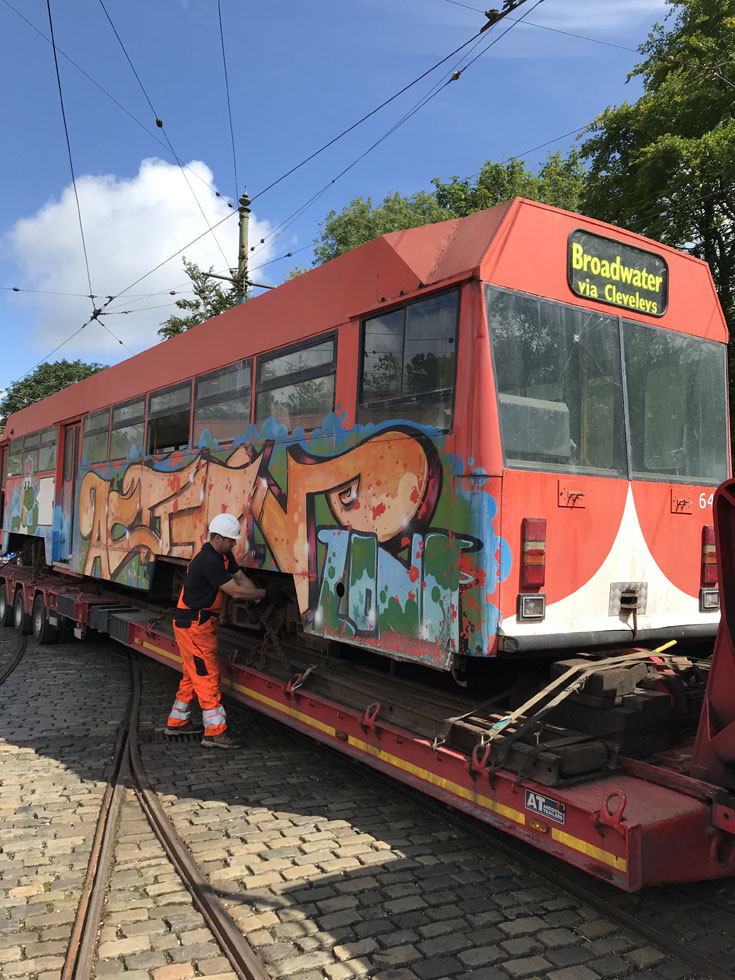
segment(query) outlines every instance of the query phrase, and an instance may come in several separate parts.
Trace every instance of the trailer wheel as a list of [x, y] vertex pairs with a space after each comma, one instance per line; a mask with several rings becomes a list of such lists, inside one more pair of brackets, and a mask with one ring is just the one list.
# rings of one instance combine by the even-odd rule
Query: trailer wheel
[[42, 595], [38, 594], [35, 598], [33, 607], [32, 618], [32, 631], [34, 639], [41, 645], [50, 644], [58, 642], [59, 636], [59, 631], [48, 622], [48, 616], [43, 599]]
[[13, 606], [14, 626], [21, 634], [26, 635], [31, 634], [31, 617], [26, 613], [22, 588], [19, 588], [16, 593]]
[[6, 627], [13, 625], [14, 620], [13, 613], [13, 606], [8, 602], [7, 591], [7, 584], [3, 581], [0, 585], [0, 626]]

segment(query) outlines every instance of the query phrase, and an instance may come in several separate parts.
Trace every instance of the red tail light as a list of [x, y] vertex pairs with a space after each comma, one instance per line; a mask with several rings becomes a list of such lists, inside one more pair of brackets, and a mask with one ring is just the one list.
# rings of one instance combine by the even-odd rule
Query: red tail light
[[524, 518], [522, 522], [521, 535], [522, 535], [521, 552], [520, 586], [526, 588], [543, 586], [545, 582], [546, 542], [546, 519], [534, 518]]
[[716, 584], [718, 576], [717, 569], [716, 549], [714, 527], [713, 525], [707, 525], [702, 527], [702, 552], [701, 575], [701, 582], [703, 586], [712, 586]]

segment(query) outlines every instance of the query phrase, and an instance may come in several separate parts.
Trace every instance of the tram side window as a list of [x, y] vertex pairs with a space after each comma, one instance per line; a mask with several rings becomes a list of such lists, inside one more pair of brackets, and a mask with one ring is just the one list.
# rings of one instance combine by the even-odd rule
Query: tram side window
[[191, 381], [181, 385], [177, 385], [149, 395], [148, 410], [147, 454], [157, 454], [170, 452], [187, 448], [189, 444], [191, 401]]
[[509, 465], [623, 475], [626, 467], [619, 331], [617, 319], [590, 311], [486, 286], [486, 295], [491, 342], [493, 350], [503, 448]]
[[193, 444], [198, 447], [206, 431], [218, 443], [230, 442], [244, 434], [250, 422], [252, 385], [251, 380], [251, 362], [247, 360], [197, 378], [195, 384]]
[[298, 428], [310, 430], [320, 425], [326, 416], [334, 410], [337, 340], [333, 335], [328, 338], [258, 358], [256, 394], [256, 423], [260, 424], [269, 417], [273, 417], [288, 428], [289, 433]]
[[44, 430], [40, 434], [39, 465], [39, 471], [48, 471], [54, 469], [56, 465], [58, 429], [54, 426]]
[[35, 432], [24, 436], [23, 441], [22, 472], [25, 472], [30, 459], [32, 467], [34, 473], [38, 471], [38, 461], [39, 433]]
[[9, 449], [8, 466], [8, 476], [17, 476], [21, 474], [22, 470], [22, 463], [23, 455], [22, 451], [23, 445], [23, 440], [19, 438], [11, 441]]
[[640, 478], [694, 481], [706, 484], [718, 484], [727, 478], [728, 442], [726, 408], [727, 404], [725, 350], [722, 345], [625, 320], [623, 331], [627, 391], [630, 419], [632, 475]]
[[117, 460], [127, 459], [135, 449], [142, 454], [144, 443], [145, 415], [145, 398], [139, 398], [132, 401], [113, 407], [110, 443], [110, 460]]
[[110, 411], [108, 407], [107, 409], [88, 414], [83, 421], [82, 460], [90, 464], [106, 463], [108, 459], [108, 446]]
[[362, 423], [401, 418], [447, 431], [452, 428], [459, 304], [459, 292], [455, 290], [425, 299], [402, 308], [364, 320], [362, 337], [363, 355], [358, 420]]

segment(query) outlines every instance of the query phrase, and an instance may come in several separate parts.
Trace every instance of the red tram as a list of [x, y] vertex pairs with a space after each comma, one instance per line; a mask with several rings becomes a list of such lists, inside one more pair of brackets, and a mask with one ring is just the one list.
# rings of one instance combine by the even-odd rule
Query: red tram
[[447, 670], [465, 658], [714, 635], [718, 616], [711, 496], [729, 472], [725, 354], [727, 330], [706, 263], [616, 228], [519, 198], [467, 218], [383, 236], [211, 321], [10, 416], [2, 446], [3, 549], [15, 552], [32, 538], [47, 566], [149, 592], [199, 548], [210, 516], [228, 508], [248, 527], [245, 565], [289, 579], [294, 615], [304, 632]]
[[[713, 640], [720, 616], [713, 505], [715, 490], [730, 474], [726, 385], [727, 328], [706, 263], [612, 226], [519, 198], [466, 218], [383, 236], [193, 329], [12, 415], [0, 440], [2, 551], [18, 557], [0, 569], [0, 624], [30, 627], [41, 642], [55, 641], [64, 620], [81, 636], [89, 626], [171, 666], [181, 666], [170, 628], [150, 610], [174, 597], [187, 562], [204, 541], [210, 517], [225, 511], [238, 514], [245, 532], [238, 558], [268, 593], [266, 640], [289, 645], [289, 658], [243, 658], [243, 636], [262, 630], [263, 611], [230, 602], [220, 634], [223, 684], [235, 698], [629, 890], [651, 883], [735, 874], [735, 792], [727, 652], [719, 658], [727, 692], [703, 684], [708, 665], [661, 651], [667, 640]], [[497, 695], [515, 663], [539, 665], [546, 674], [533, 694]], [[435, 668], [422, 692], [374, 665], [397, 660]], [[696, 751], [690, 722], [704, 702]], [[654, 654], [629, 647], [659, 645]]]

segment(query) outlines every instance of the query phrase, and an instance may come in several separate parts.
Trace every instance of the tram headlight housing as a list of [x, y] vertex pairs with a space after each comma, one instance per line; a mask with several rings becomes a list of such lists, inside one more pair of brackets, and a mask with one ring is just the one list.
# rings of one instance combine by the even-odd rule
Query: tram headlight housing
[[700, 612], [709, 612], [718, 611], [720, 607], [719, 594], [719, 589], [703, 588], [700, 591]]
[[518, 616], [519, 620], [528, 621], [539, 621], [544, 619], [545, 615], [545, 607], [546, 599], [545, 595], [536, 593], [532, 594], [520, 594], [518, 600]]

